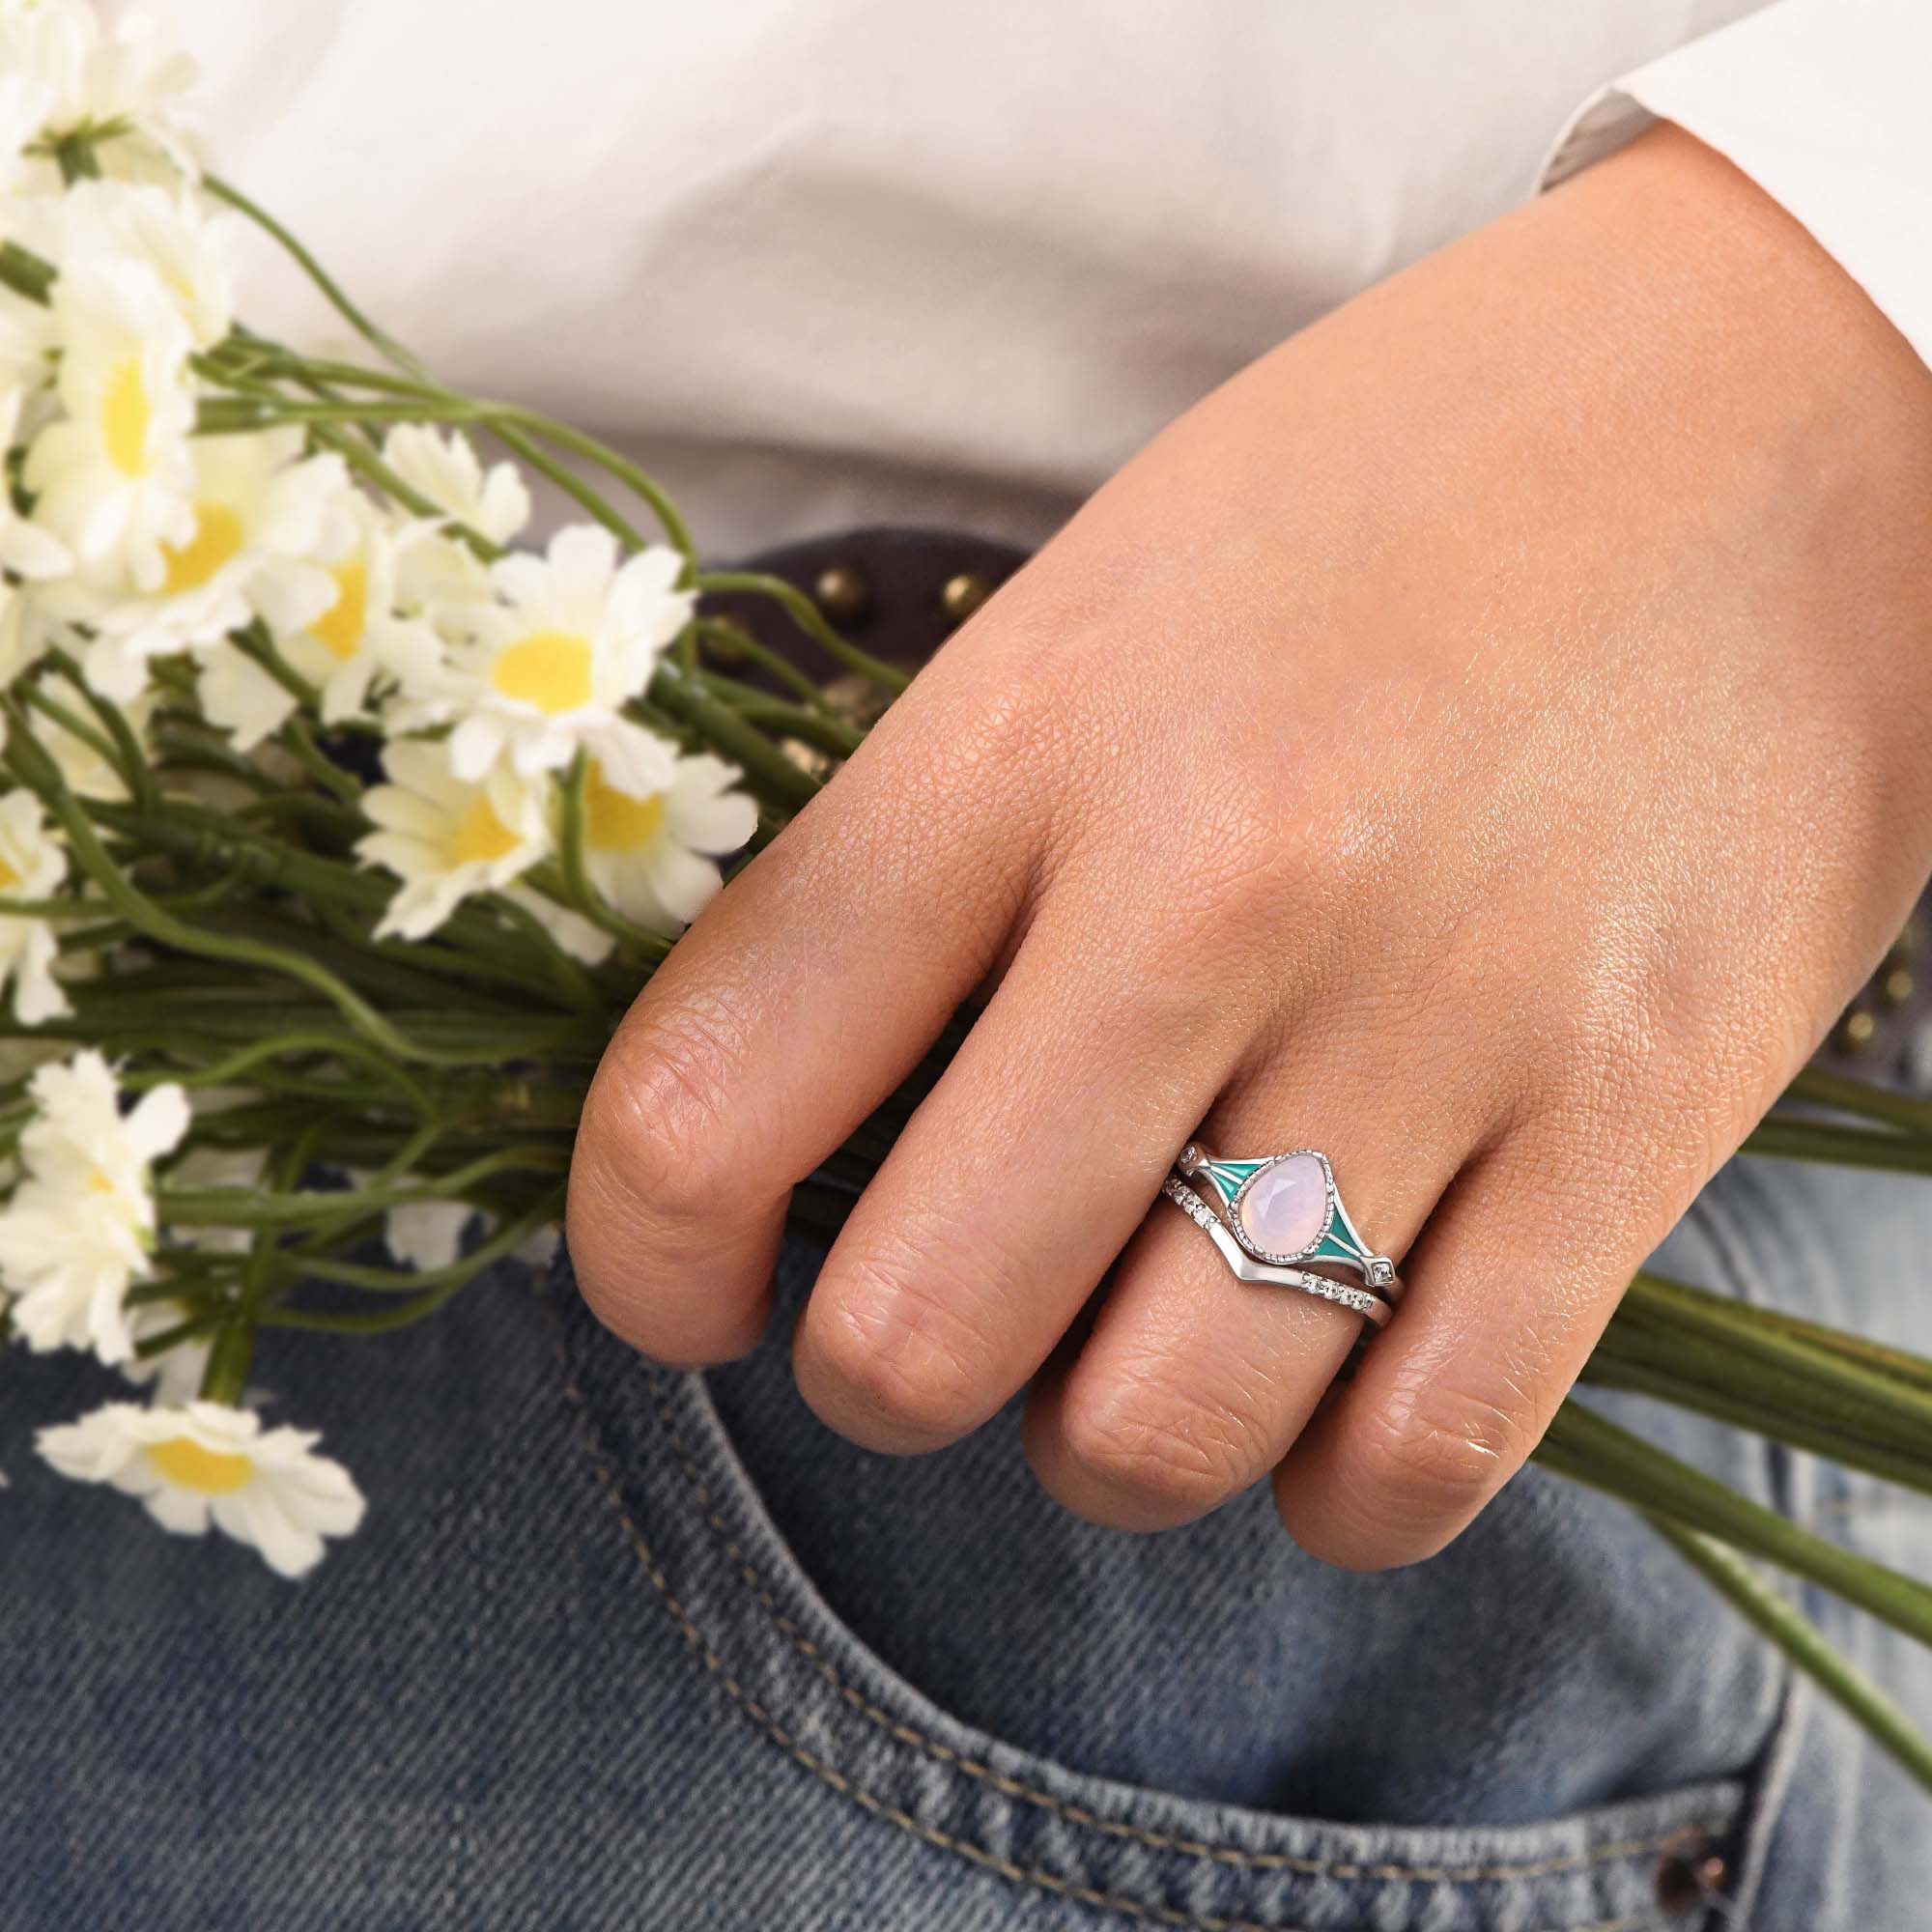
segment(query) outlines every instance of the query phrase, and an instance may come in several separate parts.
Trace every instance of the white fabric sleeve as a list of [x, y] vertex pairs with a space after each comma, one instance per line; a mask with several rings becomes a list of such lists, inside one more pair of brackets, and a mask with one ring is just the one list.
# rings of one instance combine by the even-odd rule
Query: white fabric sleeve
[[1538, 185], [1547, 188], [1617, 149], [1657, 119], [1669, 120], [1719, 151], [1794, 215], [1857, 281], [1924, 360], [1932, 364], [1932, 0], [1776, 0], [1774, 4], [1629, 73], [1588, 100], [1563, 131], [1545, 165]]

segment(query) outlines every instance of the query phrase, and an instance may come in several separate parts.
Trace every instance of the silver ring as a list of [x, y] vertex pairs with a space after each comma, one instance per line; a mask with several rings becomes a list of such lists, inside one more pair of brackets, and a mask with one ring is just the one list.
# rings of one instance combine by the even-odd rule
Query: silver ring
[[1360, 1315], [1378, 1329], [1386, 1324], [1393, 1312], [1392, 1303], [1366, 1288], [1358, 1288], [1307, 1269], [1278, 1265], [1257, 1261], [1237, 1243], [1217, 1212], [1179, 1178], [1171, 1175], [1162, 1184], [1161, 1192], [1198, 1223], [1216, 1244], [1232, 1272], [1243, 1282], [1290, 1287]]
[[1394, 1263], [1368, 1247], [1340, 1200], [1330, 1161], [1320, 1150], [1304, 1149], [1255, 1159], [1221, 1159], [1198, 1142], [1190, 1142], [1175, 1162], [1176, 1172], [1185, 1179], [1205, 1180], [1219, 1204], [1224, 1222], [1237, 1242], [1256, 1260], [1278, 1266], [1309, 1262], [1340, 1264], [1359, 1272], [1368, 1288], [1400, 1292]]

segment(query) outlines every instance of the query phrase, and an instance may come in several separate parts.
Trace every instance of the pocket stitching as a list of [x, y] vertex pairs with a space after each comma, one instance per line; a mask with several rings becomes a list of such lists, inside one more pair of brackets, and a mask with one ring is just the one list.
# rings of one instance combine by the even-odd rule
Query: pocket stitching
[[[719, 1515], [707, 1487], [664, 1401], [664, 1378], [652, 1376], [652, 1408], [706, 1520], [774, 1627], [851, 1706], [890, 1736], [1009, 1797], [1046, 1810], [1070, 1824], [1162, 1851], [1249, 1870], [1283, 1871], [1345, 1881], [1462, 1883], [1532, 1879], [1662, 1851], [1691, 1835], [1715, 1836], [1729, 1824], [1724, 1818], [1684, 1822], [1664, 1833], [1552, 1859], [1463, 1867], [1332, 1862], [1188, 1839], [1100, 1816], [1008, 1776], [894, 1718], [843, 1680], [816, 1644], [781, 1610]], [[614, 1471], [596, 1439], [588, 1399], [566, 1368], [563, 1390], [579, 1414], [583, 1448], [635, 1553], [685, 1636], [728, 1694], [794, 1758], [843, 1794], [930, 1842], [952, 1849], [1009, 1878], [1039, 1883], [1075, 1898], [1204, 1932], [1280, 1932], [1247, 1920], [1193, 1918], [1074, 1886], [1054, 1874], [1012, 1864], [967, 1841], [955, 1840], [876, 1798], [797, 1744], [737, 1681], [676, 1598], [644, 1534], [630, 1513]], [[1574, 1932], [1623, 1932], [1657, 1921], [1654, 1912], [1576, 1928]]]

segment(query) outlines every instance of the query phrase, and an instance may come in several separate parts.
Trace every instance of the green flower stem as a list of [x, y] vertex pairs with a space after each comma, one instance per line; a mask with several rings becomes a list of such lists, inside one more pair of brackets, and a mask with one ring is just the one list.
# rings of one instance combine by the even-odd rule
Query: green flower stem
[[24, 702], [88, 747], [127, 782], [127, 774], [120, 773], [117, 751], [112, 741], [83, 720], [70, 708], [51, 696], [33, 680], [29, 678], [16, 681], [14, 688]]
[[272, 1278], [276, 1249], [274, 1235], [265, 1232], [257, 1235], [244, 1261], [238, 1300], [214, 1335], [200, 1389], [202, 1399], [239, 1406], [245, 1397], [246, 1378], [254, 1355], [260, 1308]]
[[850, 733], [853, 750], [864, 736], [833, 707], [815, 683], [781, 655], [772, 650], [748, 630], [701, 617], [694, 620], [693, 630], [699, 644], [707, 642], [755, 663], [793, 694], [800, 702], [824, 721], [839, 724]]
[[370, 423], [406, 424], [433, 421], [473, 427], [488, 422], [488, 406], [470, 402], [411, 402], [320, 401], [291, 397], [279, 392], [264, 393], [252, 388], [245, 392], [202, 396], [198, 402], [193, 433], [201, 437], [245, 435], [282, 425], [356, 427]]
[[241, 1406], [245, 1396], [247, 1372], [252, 1362], [255, 1338], [254, 1324], [231, 1313], [216, 1330], [199, 1391], [200, 1399], [232, 1406]]
[[1651, 1516], [1652, 1525], [1704, 1578], [1859, 1724], [1877, 1740], [1921, 1786], [1932, 1792], [1932, 1744], [1890, 1696], [1868, 1675], [1838, 1651], [1782, 1592], [1721, 1542], [1688, 1529], [1665, 1517]]
[[554, 484], [629, 550], [641, 550], [646, 545], [643, 535], [587, 481], [514, 426], [492, 420], [487, 425], [506, 448]]
[[235, 915], [234, 929], [270, 942], [295, 946], [327, 964], [358, 990], [392, 1007], [439, 1001], [456, 1009], [480, 1013], [500, 1011], [506, 1004], [520, 1004], [526, 1011], [533, 1003], [582, 1011], [544, 982], [550, 968], [516, 930], [492, 929], [487, 947], [469, 952], [438, 941], [375, 940], [367, 917], [324, 899], [309, 902], [320, 928], [251, 907]]
[[[315, 1190], [281, 1192], [234, 1187], [178, 1189], [164, 1186], [157, 1197], [160, 1218], [171, 1228], [207, 1227], [271, 1229], [311, 1226], [343, 1213], [344, 1204], [340, 1197]], [[560, 1172], [567, 1166], [567, 1155], [560, 1150], [540, 1146], [518, 1146], [487, 1154], [449, 1174], [426, 1178], [413, 1184], [355, 1189], [355, 1203], [365, 1210], [382, 1209], [448, 1200], [499, 1174], [515, 1171]]]
[[193, 954], [259, 967], [297, 980], [322, 995], [373, 1044], [406, 1059], [435, 1061], [437, 1052], [408, 1038], [342, 981], [302, 955], [219, 935], [170, 916], [133, 887], [106, 852], [53, 762], [35, 745], [17, 742], [25, 724], [22, 706], [10, 698], [5, 704], [21, 729], [7, 754], [18, 777], [38, 793], [63, 826], [72, 855], [114, 909], [151, 938]]
[[[345, 946], [294, 922], [275, 923], [270, 915], [257, 909], [230, 914], [231, 929], [277, 930], [304, 952], [332, 958], [332, 968], [350, 986], [383, 993], [392, 1005], [479, 997], [451, 987], [449, 975], [499, 999], [509, 993], [527, 1005], [532, 975], [549, 972], [548, 961], [531, 955], [524, 940], [488, 918], [463, 909], [444, 923], [442, 942], [375, 943], [358, 924]], [[193, 865], [224, 853], [256, 867], [262, 884], [283, 886], [304, 897], [318, 916], [328, 919], [332, 904], [366, 917], [385, 907], [392, 889], [384, 880], [342, 862], [298, 851], [236, 822], [182, 805], [158, 820], [112, 807], [97, 808], [97, 814], [110, 829], [153, 850]]]
[[668, 497], [640, 470], [586, 436], [560, 423], [510, 406], [443, 394], [377, 403], [362, 399], [298, 400], [249, 386], [242, 392], [202, 398], [196, 410], [195, 434], [206, 436], [244, 434], [278, 425], [298, 425], [312, 430], [384, 423], [411, 424], [431, 421], [486, 430], [572, 497], [592, 517], [634, 552], [645, 547], [644, 536], [591, 485], [542, 446], [547, 441], [590, 458], [648, 501], [665, 526], [666, 536], [685, 558], [687, 577], [696, 566], [691, 540]]
[[293, 1055], [314, 1053], [354, 1062], [384, 1086], [393, 1089], [406, 1104], [425, 1118], [434, 1112], [434, 1102], [425, 1088], [408, 1071], [357, 1040], [325, 1033], [291, 1031], [270, 1036], [190, 1072], [164, 1068], [125, 1070], [120, 1084], [130, 1093], [163, 1084], [179, 1084], [189, 1090], [227, 1086], [270, 1063]]
[[[498, 1066], [508, 1061], [584, 1065], [586, 1071], [599, 1056], [609, 1035], [606, 1026], [589, 1027], [576, 1015], [540, 1023], [506, 1007], [494, 1016], [442, 1009], [397, 1010], [396, 1018], [435, 1050], [432, 1064], [447, 1071]], [[182, 1003], [166, 1027], [157, 1026], [156, 1007], [143, 1015], [138, 1008], [90, 1018], [90, 1028], [103, 1037], [114, 1037], [127, 1052], [149, 1043], [164, 1049], [179, 1036], [175, 1028], [191, 1026], [212, 1047], [249, 1044], [266, 1028], [324, 1028], [334, 1015], [328, 1007], [281, 1004], [242, 998], [239, 990], [235, 1002], [225, 1007], [218, 1001]], [[22, 1029], [9, 1020], [0, 1022], [0, 1037], [40, 1037], [46, 1030]]]
[[316, 1278], [384, 1291], [406, 1282], [414, 1292], [392, 1307], [361, 1314], [335, 1314], [273, 1305], [264, 1308], [261, 1321], [268, 1325], [355, 1335], [382, 1333], [410, 1325], [429, 1316], [497, 1260], [511, 1254], [538, 1232], [560, 1218], [564, 1198], [562, 1186], [556, 1186], [453, 1266], [439, 1270], [411, 1271], [359, 1268], [347, 1264], [305, 1263], [303, 1272]]
[[414, 366], [414, 359], [405, 348], [363, 313], [296, 237], [266, 211], [222, 178], [204, 172], [201, 185], [207, 192], [232, 206], [272, 239], [290, 256], [352, 327], [387, 358], [406, 370]]
[[[204, 772], [231, 780], [265, 796], [275, 795], [274, 781], [260, 768], [234, 752], [197, 721], [187, 720], [176, 714], [162, 713], [153, 736], [159, 760], [172, 771]], [[178, 801], [170, 800], [170, 809]]]
[[810, 598], [784, 580], [764, 573], [734, 571], [700, 572], [696, 581], [700, 594], [749, 594], [764, 597], [781, 606], [802, 631], [819, 644], [837, 662], [895, 696], [908, 687], [911, 675], [852, 644], [828, 622]]
[[0, 895], [0, 917], [13, 917], [49, 921], [72, 920], [76, 922], [99, 917], [99, 906], [71, 899], [23, 899]]
[[277, 735], [278, 741], [314, 781], [346, 807], [355, 808], [364, 789], [361, 780], [323, 753], [315, 741], [311, 727], [304, 718], [298, 716], [288, 720]]
[[[73, 736], [90, 746], [115, 774], [136, 805], [144, 810], [156, 810], [159, 802], [152, 773], [136, 739], [118, 707], [104, 703], [93, 693], [75, 660], [66, 651], [52, 645], [44, 647], [40, 663], [14, 684], [25, 698]], [[96, 724], [90, 727], [45, 691], [43, 680], [48, 670], [63, 674], [95, 715]]]
[[1820, 1585], [1923, 1643], [1932, 1644], [1932, 1587], [1860, 1556], [1803, 1528], [1574, 1401], [1563, 1405], [1534, 1457], [1548, 1469], [1706, 1534]]
[[685, 559], [685, 582], [695, 582], [698, 571], [697, 551], [688, 528], [666, 491], [641, 468], [594, 438], [570, 425], [516, 406], [488, 405], [489, 427], [515, 448], [515, 438], [539, 437], [602, 469], [648, 506], [669, 545]]
[[730, 681], [703, 671], [696, 672], [696, 684], [726, 704], [743, 721], [777, 735], [794, 737], [840, 760], [851, 755], [863, 741], [864, 734], [848, 722], [733, 685]]
[[[594, 489], [540, 447], [545, 440], [597, 467], [646, 504], [669, 543], [686, 560], [687, 576], [696, 571], [696, 549], [680, 514], [658, 481], [619, 453], [573, 426], [520, 406], [480, 401], [461, 395], [430, 378], [424, 364], [391, 338], [370, 331], [373, 326], [350, 305], [335, 285], [325, 278], [317, 283], [356, 329], [400, 366], [415, 372], [413, 379], [329, 358], [304, 356], [287, 349], [261, 366], [272, 374], [331, 389], [360, 387], [403, 400], [384, 408], [407, 408], [407, 419], [422, 419], [443, 410], [468, 411], [522, 459], [570, 492], [587, 511], [634, 546], [641, 549], [643, 540]], [[374, 414], [356, 400], [346, 399], [341, 406], [358, 420]], [[310, 258], [301, 264], [315, 275], [321, 272]], [[226, 381], [217, 363], [213, 380]]]
[[584, 1013], [600, 1019], [608, 1010], [602, 994], [582, 964], [569, 953], [528, 907], [503, 894], [488, 895], [488, 903], [505, 922], [520, 930], [534, 952], [540, 953], [563, 1001]]
[[1903, 1383], [1919, 1390], [1932, 1389], [1932, 1358], [1766, 1306], [1741, 1304], [1728, 1297], [1644, 1270], [1634, 1279], [1608, 1333], [1613, 1338], [1633, 1324], [1653, 1324], [1673, 1319], [1680, 1311], [1694, 1311], [1698, 1319], [1721, 1321], [1752, 1339], [1776, 1334], [1809, 1350], [1804, 1374], [1818, 1355], [1858, 1364], [1892, 1384]]
[[412, 489], [396, 471], [356, 438], [340, 429], [319, 424], [310, 429], [315, 441], [343, 456], [349, 466], [412, 514], [436, 521], [452, 539], [463, 544], [485, 564], [503, 556], [504, 549]]
[[1922, 1356], [1772, 1308], [1756, 1307], [1752, 1312], [1764, 1327], [1804, 1340], [1822, 1351], [1863, 1364], [1885, 1376], [1921, 1389], [1932, 1389], [1932, 1362]]
[[165, 1354], [175, 1348], [223, 1326], [231, 1318], [230, 1307], [224, 1303], [187, 1319], [141, 1342], [135, 1349], [136, 1360], [150, 1361]]
[[1898, 1133], [1788, 1119], [1775, 1115], [1763, 1120], [1745, 1141], [1740, 1151], [1764, 1156], [1918, 1175], [1932, 1175], [1932, 1140], [1922, 1141]]
[[1775, 1400], [1806, 1400], [1837, 1424], [1863, 1433], [1883, 1430], [1897, 1442], [1932, 1450], [1932, 1392], [1908, 1385], [1854, 1361], [1827, 1353], [1804, 1340], [1764, 1327], [1742, 1306], [1672, 1292], [1672, 1285], [1649, 1276], [1641, 1290], [1627, 1296], [1615, 1335], [1605, 1332], [1605, 1343], [1612, 1351], [1636, 1350], [1656, 1367], [1741, 1393], [1751, 1388], [1751, 1371], [1769, 1371], [1766, 1390]]
[[1783, 1098], [1882, 1122], [1924, 1140], [1932, 1140], [1932, 1103], [1904, 1093], [1809, 1067], [1798, 1075], [1787, 1089]]
[[670, 665], [661, 664], [649, 687], [648, 697], [682, 724], [690, 726], [719, 751], [740, 766], [750, 788], [763, 800], [792, 811], [802, 810], [820, 789], [818, 781], [769, 744], [764, 737]]
[[50, 300], [56, 271], [51, 263], [13, 242], [0, 242], [0, 283], [37, 305], [45, 306]]
[[1932, 1451], [1912, 1453], [1814, 1421], [1796, 1406], [1783, 1406], [1737, 1396], [1708, 1382], [1682, 1379], [1661, 1368], [1607, 1358], [1600, 1348], [1578, 1379], [1592, 1386], [1623, 1390], [1650, 1397], [1861, 1470], [1923, 1493], [1932, 1494]]
[[[374, 1236], [382, 1231], [384, 1217], [380, 1210], [373, 1212], [362, 1205], [358, 1194], [351, 1194], [340, 1215], [286, 1241], [285, 1252], [298, 1258], [323, 1258], [346, 1244]], [[436, 1148], [445, 1131], [440, 1122], [426, 1124], [398, 1147], [388, 1159], [369, 1176], [367, 1185], [380, 1190], [402, 1179]]]
[[136, 1284], [123, 1296], [127, 1306], [133, 1308], [175, 1303], [193, 1305], [220, 1300], [225, 1307], [227, 1291], [239, 1284], [242, 1268], [233, 1256], [220, 1257], [222, 1265], [193, 1270], [191, 1263], [207, 1263], [212, 1259], [189, 1249], [170, 1248], [158, 1258], [169, 1264], [169, 1273]]

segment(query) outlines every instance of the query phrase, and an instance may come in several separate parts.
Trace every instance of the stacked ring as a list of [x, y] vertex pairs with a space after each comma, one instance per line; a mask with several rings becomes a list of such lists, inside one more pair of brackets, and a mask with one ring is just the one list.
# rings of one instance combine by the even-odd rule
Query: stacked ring
[[[1379, 1328], [1393, 1313], [1392, 1300], [1376, 1290], [1400, 1293], [1394, 1263], [1368, 1248], [1340, 1201], [1329, 1160], [1318, 1151], [1305, 1149], [1256, 1159], [1223, 1160], [1192, 1142], [1182, 1151], [1161, 1191], [1210, 1236], [1235, 1276], [1246, 1282], [1290, 1287], [1350, 1310]], [[1359, 1289], [1301, 1264], [1341, 1264], [1362, 1275], [1364, 1285]]]

